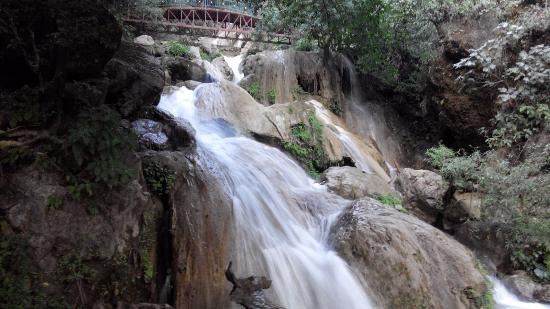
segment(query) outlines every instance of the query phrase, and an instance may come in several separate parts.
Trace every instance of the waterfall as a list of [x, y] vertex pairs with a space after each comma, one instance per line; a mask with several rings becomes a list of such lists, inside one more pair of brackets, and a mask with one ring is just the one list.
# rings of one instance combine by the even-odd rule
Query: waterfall
[[232, 70], [234, 75], [233, 82], [237, 83], [244, 78], [244, 74], [240, 68], [240, 65], [242, 61], [244, 56], [243, 54], [239, 54], [239, 55], [232, 57], [226, 56], [222, 56], [225, 58], [224, 59]]
[[361, 284], [346, 264], [326, 243], [330, 222], [349, 202], [326, 191], [325, 187], [316, 184], [296, 162], [278, 149], [270, 147], [238, 134], [230, 124], [216, 120], [205, 120], [197, 117], [196, 95], [214, 95], [215, 93], [193, 91], [183, 87], [172, 93], [162, 97], [159, 108], [190, 121], [196, 131], [196, 136], [201, 162], [220, 178], [233, 201], [235, 224], [235, 253], [234, 262], [237, 274], [242, 276], [255, 275], [265, 275], [273, 280], [272, 295], [274, 301], [289, 309], [332, 309], [336, 308], [363, 309], [372, 307]]
[[522, 301], [505, 287], [503, 283], [499, 281], [495, 278], [490, 278], [494, 285], [494, 299], [496, 304], [495, 308], [498, 309], [550, 309], [550, 305], [547, 305], [536, 303]]

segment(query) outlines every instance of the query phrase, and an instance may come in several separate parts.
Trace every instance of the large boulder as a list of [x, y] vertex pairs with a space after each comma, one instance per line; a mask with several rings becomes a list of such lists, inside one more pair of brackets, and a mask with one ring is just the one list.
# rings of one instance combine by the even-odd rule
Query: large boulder
[[232, 69], [230, 68], [228, 64], [223, 57], [218, 57], [213, 60], [212, 59], [212, 64], [221, 72], [223, 76], [226, 80], [231, 81], [233, 80], [234, 76]]
[[331, 241], [338, 253], [355, 269], [368, 290], [370, 295], [380, 308], [475, 308], [474, 303], [481, 300], [488, 287], [485, 282], [485, 278], [478, 268], [478, 262], [472, 253], [462, 245], [434, 227], [414, 217], [385, 206], [370, 198], [365, 198], [355, 202], [338, 218], [331, 231]]
[[376, 174], [372, 174], [366, 173], [355, 167], [347, 166], [341, 167], [332, 167], [326, 170], [320, 177], [321, 181], [325, 183], [329, 190], [343, 197], [353, 199], [361, 198], [367, 196], [374, 197], [378, 195], [386, 195], [394, 193], [394, 192], [388, 182]]
[[106, 103], [116, 107], [117, 110], [125, 117], [130, 117], [135, 116], [145, 109], [148, 109], [154, 106], [159, 102], [164, 84], [164, 74], [159, 59], [154, 57], [147, 51], [139, 46], [127, 42], [123, 42], [119, 50], [106, 66], [105, 70], [110, 81]]
[[181, 57], [166, 57], [164, 60], [164, 65], [167, 69], [171, 78], [172, 84], [181, 81], [194, 80], [200, 82], [204, 82], [207, 78], [207, 73], [206, 69], [202, 66], [200, 62], [194, 61]]
[[550, 284], [541, 284], [534, 282], [530, 276], [526, 272], [522, 271], [518, 271], [511, 275], [507, 276], [502, 280], [505, 285], [522, 298], [528, 301], [537, 301], [546, 303], [550, 303]]
[[435, 223], [438, 215], [443, 211], [445, 206], [444, 201], [445, 196], [450, 186], [448, 182], [444, 180], [442, 176], [434, 172], [426, 170], [416, 170], [408, 168], [403, 168], [397, 178], [396, 185], [403, 194], [403, 203], [405, 207], [420, 218], [429, 223]]
[[147, 35], [142, 35], [140, 36], [139, 36], [134, 39], [134, 43], [143, 46], [151, 46], [155, 45], [155, 41], [154, 40], [151, 36]]

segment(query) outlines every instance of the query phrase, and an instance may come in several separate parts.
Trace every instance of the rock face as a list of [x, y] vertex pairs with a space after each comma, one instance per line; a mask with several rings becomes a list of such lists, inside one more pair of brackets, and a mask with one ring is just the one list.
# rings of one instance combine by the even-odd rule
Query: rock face
[[355, 269], [380, 308], [472, 308], [478, 297], [482, 297], [487, 288], [484, 277], [477, 268], [477, 261], [469, 250], [442, 232], [412, 216], [401, 213], [392, 208], [383, 206], [373, 199], [366, 198], [355, 202], [341, 215], [331, 230], [331, 240], [339, 254]]
[[[292, 138], [292, 127], [300, 123], [307, 124], [311, 115], [316, 113], [314, 103], [310, 101], [300, 101], [289, 103], [264, 106], [255, 101], [245, 90], [228, 81], [207, 84], [197, 90], [197, 104], [199, 116], [209, 120], [220, 118], [232, 124], [243, 133], [251, 135], [262, 141], [275, 146], [280, 146], [282, 142], [289, 142]], [[326, 125], [323, 129], [323, 149], [331, 161], [341, 161], [350, 156], [346, 151], [344, 144], [338, 136], [338, 129], [333, 126]], [[373, 144], [350, 135], [350, 137], [356, 145], [359, 152], [372, 159], [369, 165], [373, 166], [373, 170], [380, 175], [385, 174], [382, 157]]]
[[164, 60], [164, 65], [167, 69], [170, 75], [172, 83], [175, 83], [179, 81], [183, 81], [192, 80], [201, 82], [205, 81], [207, 77], [207, 73], [204, 67], [195, 61], [191, 61], [191, 60], [180, 57], [166, 57]]
[[379, 176], [375, 174], [368, 174], [355, 167], [345, 166], [341, 167], [332, 167], [328, 169], [321, 175], [321, 179], [331, 191], [345, 198], [355, 199], [368, 196], [373, 197], [377, 195], [383, 195], [392, 194], [393, 191], [388, 182], [383, 179]]
[[109, 86], [106, 101], [107, 103], [116, 107], [124, 117], [133, 116], [141, 109], [156, 105], [160, 99], [160, 94], [164, 85], [164, 73], [161, 68], [160, 61], [144, 49], [140, 47], [127, 42], [123, 42], [121, 48], [109, 62], [106, 66], [105, 70], [107, 75], [112, 81]]
[[216, 57], [212, 62], [213, 65], [222, 73], [224, 78], [229, 81], [232, 81], [234, 77], [233, 71], [232, 70], [227, 63], [223, 57]]
[[504, 284], [522, 298], [528, 301], [535, 301], [539, 302], [550, 303], [550, 284], [541, 284], [534, 282], [531, 278], [526, 272], [522, 271], [517, 272], [504, 278], [503, 281]]
[[230, 261], [232, 229], [232, 209], [228, 198], [218, 183], [208, 171], [202, 169], [196, 162], [192, 153], [176, 152], [147, 152], [144, 158], [145, 162], [153, 161], [167, 167], [176, 172], [176, 180], [173, 187], [169, 193], [169, 201], [172, 217], [170, 221], [170, 233], [172, 241], [172, 262], [170, 266], [174, 282], [175, 308], [202, 308], [207, 309], [228, 308], [230, 303], [229, 297], [230, 285], [225, 279], [225, 267]]
[[452, 197], [450, 203], [445, 210], [445, 218], [448, 220], [459, 223], [466, 221], [468, 219], [473, 219], [478, 220], [481, 218], [481, 214], [484, 196], [482, 193], [468, 192], [455, 192]]
[[428, 223], [434, 223], [438, 214], [444, 210], [444, 198], [449, 188], [449, 184], [445, 181], [441, 175], [427, 170], [417, 170], [404, 168], [398, 176], [396, 183], [403, 195], [403, 203], [406, 208], [410, 210], [416, 215]]

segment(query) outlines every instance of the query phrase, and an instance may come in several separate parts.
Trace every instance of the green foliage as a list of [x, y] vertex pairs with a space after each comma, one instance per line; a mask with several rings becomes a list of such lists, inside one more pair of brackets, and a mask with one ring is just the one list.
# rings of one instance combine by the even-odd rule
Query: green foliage
[[488, 134], [487, 143], [494, 148], [509, 147], [519, 142], [525, 141], [531, 136], [539, 132], [545, 126], [550, 125], [550, 110], [547, 104], [538, 104], [534, 105], [522, 105], [512, 111], [499, 111], [492, 121], [495, 127], [490, 133], [485, 130], [482, 131]]
[[[7, 103], [3, 111], [0, 111], [0, 120], [5, 116], [8, 120], [8, 126], [12, 128], [25, 125], [36, 125], [41, 123], [44, 115], [41, 113], [39, 97], [41, 93], [39, 89], [29, 87], [26, 85], [15, 92], [13, 96], [9, 97], [2, 97], [0, 94], [0, 101], [4, 101]], [[5, 113], [5, 115], [1, 114]]]
[[430, 148], [425, 152], [429, 160], [429, 162], [434, 168], [441, 169], [447, 161], [454, 158], [458, 155], [451, 149], [440, 143], [438, 146]]
[[392, 34], [386, 23], [386, 15], [389, 11], [389, 7], [384, 0], [369, 0], [351, 1], [339, 0], [328, 3], [324, 1], [310, 0], [301, 1], [289, 0], [270, 1], [267, 6], [262, 12], [262, 29], [274, 32], [282, 31], [291, 27], [303, 40], [297, 42], [297, 48], [310, 49], [308, 42], [316, 42], [321, 49], [345, 52], [353, 55], [362, 69], [367, 72], [378, 73], [382, 76], [392, 75], [386, 73], [393, 67], [386, 54], [387, 47]]
[[191, 55], [190, 47], [186, 45], [184, 45], [176, 41], [168, 41], [167, 43], [167, 47], [166, 51], [169, 55], [177, 57], [190, 57]]
[[91, 282], [95, 278], [96, 274], [95, 270], [86, 265], [83, 261], [81, 257], [72, 255], [64, 256], [58, 261], [57, 268], [58, 272], [62, 277], [64, 282], [69, 284], [71, 283], [75, 283], [78, 281], [82, 281]]
[[254, 82], [245, 89], [248, 91], [248, 92], [254, 99], [259, 100], [261, 99], [261, 91], [258, 83]]
[[121, 128], [118, 114], [106, 106], [102, 105], [96, 108], [84, 109], [79, 115], [74, 127], [69, 130], [66, 147], [67, 159], [64, 163], [70, 171], [67, 177], [69, 185], [69, 190], [76, 199], [80, 198], [84, 194], [91, 196], [96, 187], [106, 187], [110, 189], [126, 184], [131, 179], [133, 175], [130, 169], [124, 162], [123, 153], [135, 147], [135, 136], [130, 132]]
[[550, 248], [547, 246], [539, 243], [531, 246], [527, 246], [521, 249], [517, 249], [512, 253], [511, 258], [514, 267], [527, 270], [533, 278], [542, 283], [550, 283]]
[[0, 232], [0, 308], [26, 309], [31, 308], [60, 309], [69, 307], [62, 298], [49, 296], [44, 293], [43, 288], [44, 282], [40, 282], [36, 272], [35, 266], [32, 262], [30, 256], [30, 248], [27, 241], [16, 235], [7, 235]]
[[293, 126], [291, 130], [292, 136], [292, 141], [283, 143], [283, 149], [290, 153], [292, 155], [305, 166], [311, 176], [315, 178], [318, 178], [323, 169], [328, 163], [328, 159], [323, 147], [323, 125], [312, 111], [308, 116], [308, 123], [299, 123]]
[[160, 197], [163, 198], [167, 197], [167, 196], [174, 186], [176, 177], [176, 172], [167, 166], [161, 165], [157, 162], [149, 162], [144, 164], [143, 170], [145, 179], [148, 186], [152, 191]]
[[401, 205], [402, 203], [401, 199], [399, 196], [391, 194], [386, 194], [388, 195], [381, 195], [376, 197], [376, 199], [385, 205], [392, 206]]
[[276, 95], [276, 91], [274, 89], [270, 89], [272, 90], [268, 91], [266, 95], [268, 103], [273, 104], [275, 104], [277, 96]]
[[304, 98], [307, 94], [307, 92], [305, 92], [301, 86], [296, 86], [291, 89], [291, 93], [294, 100], [299, 100]]
[[53, 209], [57, 210], [62, 208], [64, 203], [64, 200], [62, 196], [54, 195], [50, 195], [47, 199], [47, 208], [49, 209]]
[[329, 106], [329, 110], [334, 113], [334, 114], [339, 116], [343, 116], [343, 111], [338, 102], [336, 101], [331, 101], [330, 105]]
[[15, 168], [20, 166], [25, 165], [34, 161], [35, 156], [28, 148], [24, 147], [16, 147], [9, 149], [0, 153], [0, 165], [7, 168]]
[[294, 45], [295, 45], [295, 49], [299, 51], [311, 51], [315, 48], [314, 47], [313, 43], [309, 40], [305, 38], [301, 38], [297, 40]]

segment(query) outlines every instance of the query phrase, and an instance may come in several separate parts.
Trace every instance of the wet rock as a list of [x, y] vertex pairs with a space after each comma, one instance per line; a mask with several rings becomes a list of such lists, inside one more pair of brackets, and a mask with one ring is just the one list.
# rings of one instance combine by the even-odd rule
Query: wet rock
[[271, 281], [265, 277], [257, 277], [253, 276], [246, 278], [237, 278], [231, 270], [231, 263], [230, 263], [225, 273], [226, 279], [234, 285], [230, 295], [231, 300], [236, 303], [241, 305], [246, 309], [284, 309], [284, 308], [273, 304], [272, 302], [268, 300], [263, 290], [269, 289], [271, 285]]
[[106, 102], [111, 105], [116, 107], [119, 112], [125, 117], [129, 117], [137, 115], [141, 110], [150, 108], [158, 103], [164, 84], [164, 73], [161, 66], [160, 60], [139, 46], [127, 42], [123, 42], [119, 50], [106, 66], [105, 70], [107, 75], [111, 80], [107, 97]]
[[231, 289], [230, 284], [225, 278], [224, 270], [229, 263], [232, 245], [232, 210], [230, 198], [226, 195], [218, 180], [214, 178], [210, 171], [206, 170], [194, 160], [194, 153], [188, 152], [148, 151], [143, 158], [144, 162], [153, 161], [176, 172], [174, 185], [168, 194], [169, 207], [172, 215], [169, 221], [169, 234], [171, 238], [172, 250], [170, 265], [174, 280], [174, 308], [194, 308], [209, 309], [230, 308], [229, 294]]
[[383, 179], [379, 176], [375, 174], [368, 174], [355, 167], [346, 166], [342, 167], [332, 167], [325, 171], [321, 176], [321, 181], [325, 183], [329, 190], [346, 198], [355, 199], [369, 196], [393, 194], [393, 191], [388, 182]]
[[380, 308], [472, 308], [475, 301], [471, 295], [483, 295], [487, 288], [484, 275], [477, 269], [477, 261], [473, 254], [462, 245], [439, 230], [414, 217], [382, 205], [373, 199], [365, 198], [355, 202], [338, 218], [331, 231], [331, 240], [336, 250], [359, 274], [369, 293]]
[[404, 168], [398, 176], [396, 181], [396, 185], [403, 194], [403, 205], [410, 210], [421, 219], [429, 223], [434, 223], [438, 214], [444, 210], [444, 198], [449, 188], [449, 184], [445, 181], [441, 175], [427, 170], [416, 170], [408, 168]]
[[180, 148], [191, 148], [195, 147], [195, 131], [190, 123], [187, 120], [179, 118], [177, 120], [167, 113], [158, 109], [154, 109], [151, 114], [152, 119], [163, 124], [162, 130], [168, 137], [170, 146], [172, 147], [172, 150], [176, 150]]
[[151, 36], [146, 35], [143, 35], [139, 36], [134, 39], [134, 43], [139, 45], [146, 46], [151, 46], [155, 45], [155, 41], [154, 40]]
[[188, 80], [183, 83], [184, 86], [191, 90], [193, 90], [195, 89], [203, 83], [196, 81], [192, 80]]
[[484, 196], [482, 193], [468, 192], [455, 192], [449, 204], [446, 208], [444, 214], [445, 218], [453, 222], [463, 222], [469, 219], [473, 219], [478, 220], [481, 218], [481, 212], [483, 201]]
[[229, 66], [223, 57], [216, 57], [212, 62], [213, 65], [221, 72], [223, 76], [226, 80], [231, 81], [233, 80], [234, 76], [232, 69]]
[[526, 272], [522, 271], [518, 271], [513, 274], [503, 278], [503, 283], [509, 288], [516, 294], [522, 298], [528, 301], [534, 301], [539, 302], [550, 303], [550, 284], [541, 284], [534, 282], [531, 278]]
[[168, 57], [164, 59], [164, 64], [168, 71], [170, 75], [172, 84], [180, 81], [193, 80], [201, 82], [205, 81], [207, 77], [207, 72], [201, 64], [191, 60], [180, 57]]
[[131, 124], [133, 128], [137, 134], [139, 139], [142, 144], [146, 145], [147, 148], [157, 149], [159, 150], [168, 148], [168, 138], [162, 129], [163, 125], [161, 123], [147, 119], [138, 119]]

